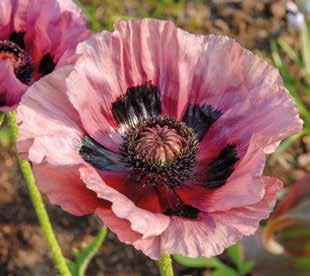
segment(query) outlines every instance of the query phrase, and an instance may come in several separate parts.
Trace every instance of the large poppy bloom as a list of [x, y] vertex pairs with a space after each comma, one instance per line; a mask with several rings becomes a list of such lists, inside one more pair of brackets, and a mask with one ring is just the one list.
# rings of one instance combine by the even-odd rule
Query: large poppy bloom
[[73, 62], [73, 58], [74, 49], [78, 42], [84, 39], [89, 35], [84, 18], [81, 13], [80, 9], [70, 0], [0, 0], [0, 69], [1, 73], [0, 82], [0, 111], [7, 111], [16, 107], [27, 88], [36, 80], [50, 73], [56, 68]]
[[95, 212], [110, 229], [116, 233], [121, 241], [132, 245], [154, 259], [158, 259], [162, 251], [190, 256], [210, 256], [218, 254], [245, 235], [253, 234], [257, 228], [260, 220], [267, 218], [275, 203], [276, 193], [281, 187], [281, 182], [275, 178], [262, 176], [266, 154], [274, 151], [280, 140], [299, 131], [302, 125], [293, 100], [284, 87], [278, 71], [228, 37], [192, 35], [175, 27], [171, 22], [145, 19], [117, 23], [114, 32], [103, 32], [78, 45], [77, 52], [80, 56], [76, 64], [55, 72], [34, 85], [23, 99], [18, 111], [18, 120], [20, 124], [19, 150], [33, 163], [34, 173], [41, 191], [47, 195], [51, 202], [76, 215], [81, 215]]

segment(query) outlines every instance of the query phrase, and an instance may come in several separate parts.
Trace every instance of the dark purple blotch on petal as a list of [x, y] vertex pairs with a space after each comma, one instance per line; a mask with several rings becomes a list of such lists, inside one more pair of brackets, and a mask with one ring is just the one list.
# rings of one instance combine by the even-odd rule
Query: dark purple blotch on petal
[[185, 204], [175, 191], [174, 189], [164, 184], [157, 184], [156, 187], [157, 193], [159, 197], [159, 199], [164, 210], [164, 214], [168, 215], [169, 216], [177, 216], [190, 219], [194, 219], [197, 218], [200, 211], [196, 208], [192, 206]]
[[236, 146], [228, 144], [222, 151], [221, 151], [217, 158], [210, 162], [206, 173], [207, 181], [203, 184], [207, 188], [217, 188], [223, 185], [232, 173], [234, 169], [234, 166], [239, 159], [237, 155]]
[[112, 105], [112, 112], [115, 119], [121, 124], [125, 124], [129, 126], [132, 126], [141, 119], [144, 118], [159, 116], [161, 113], [160, 92], [158, 88], [150, 83], [151, 82], [147, 82], [143, 85], [128, 88], [125, 95], [118, 98]]
[[118, 172], [123, 171], [128, 171], [124, 164], [121, 160], [121, 156], [107, 149], [92, 138], [86, 135], [82, 138], [81, 143], [79, 150], [80, 155], [84, 160], [92, 165], [96, 168], [106, 171]]
[[178, 216], [190, 219], [194, 219], [197, 218], [200, 211], [196, 208], [192, 206], [185, 204], [181, 204], [177, 206], [173, 209], [167, 209], [165, 213], [166, 215], [171, 216]]
[[209, 105], [201, 105], [203, 106], [195, 105], [190, 105], [185, 113], [184, 118], [183, 116], [183, 121], [188, 127], [192, 128], [197, 136], [198, 140], [201, 141], [204, 136], [213, 123], [223, 114]]
[[44, 75], [50, 74], [54, 70], [56, 65], [54, 61], [52, 56], [49, 54], [47, 54], [43, 56], [39, 65], [38, 72], [40, 73], [41, 77], [46, 76]]

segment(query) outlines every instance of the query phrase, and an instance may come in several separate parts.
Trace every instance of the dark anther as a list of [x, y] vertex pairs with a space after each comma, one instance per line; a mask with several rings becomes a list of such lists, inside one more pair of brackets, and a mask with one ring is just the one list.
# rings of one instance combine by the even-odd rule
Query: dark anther
[[161, 111], [160, 97], [160, 93], [159, 89], [155, 86], [148, 82], [143, 85], [134, 87], [127, 88], [126, 94], [118, 98], [112, 105], [112, 112], [115, 119], [121, 124], [126, 124], [132, 127], [139, 119], [144, 118], [160, 115]]
[[43, 56], [39, 65], [38, 71], [42, 77], [50, 73], [54, 70], [56, 65], [54, 61], [53, 60], [52, 56], [49, 54], [47, 54]]
[[232, 145], [227, 145], [220, 153], [218, 157], [212, 161], [211, 161], [209, 165], [206, 173], [207, 179], [206, 183], [204, 183], [204, 186], [208, 188], [216, 188], [221, 186], [225, 183], [227, 179], [232, 173], [234, 169], [235, 164], [239, 159], [237, 156], [236, 146]]
[[21, 49], [25, 50], [24, 35], [26, 34], [23, 32], [14, 32], [12, 33], [11, 33], [9, 37], [9, 41], [13, 42], [18, 45]]
[[201, 141], [204, 136], [207, 132], [211, 125], [223, 114], [219, 111], [214, 109], [212, 106], [208, 105], [201, 105], [203, 106], [195, 105], [190, 105], [187, 110], [183, 118], [183, 122], [189, 127], [193, 129], [197, 136], [199, 141]]
[[33, 76], [34, 68], [32, 64], [32, 60], [30, 55], [29, 55], [15, 43], [11, 41], [6, 40], [4, 41], [0, 41], [0, 59], [9, 60], [14, 68], [14, 72], [16, 76], [19, 80], [25, 84], [30, 85], [33, 81]]
[[89, 136], [84, 136], [82, 139], [80, 148], [79, 149], [79, 153], [84, 160], [99, 169], [107, 171], [126, 171], [127, 169], [121, 161], [121, 156], [104, 148], [101, 144], [97, 143], [94, 139]]

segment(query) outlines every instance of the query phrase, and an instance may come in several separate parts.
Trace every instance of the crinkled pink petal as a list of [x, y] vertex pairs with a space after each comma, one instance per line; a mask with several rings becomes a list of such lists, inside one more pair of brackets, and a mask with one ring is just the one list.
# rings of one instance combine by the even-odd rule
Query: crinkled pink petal
[[35, 163], [40, 163], [44, 160], [53, 165], [70, 165], [82, 163], [82, 161], [76, 150], [80, 142], [80, 138], [83, 133], [78, 115], [66, 97], [65, 79], [72, 70], [70, 65], [56, 71], [52, 74], [40, 80], [31, 86], [23, 98], [17, 110], [17, 120], [20, 126], [19, 131], [18, 145], [20, 151], [29, 150], [28, 159]]
[[[207, 189], [200, 187], [187, 187], [176, 190], [177, 192], [184, 202], [206, 212], [222, 211], [251, 204], [254, 204], [263, 198], [265, 191], [264, 184], [261, 180], [261, 175], [262, 175], [265, 163], [265, 155], [262, 150], [257, 146], [256, 142], [253, 138], [247, 151], [242, 160], [236, 164], [234, 171], [232, 174], [227, 180], [225, 184], [215, 189]], [[190, 190], [194, 190], [198, 190], [195, 193]], [[203, 172], [203, 166], [201, 169]]]
[[130, 222], [128, 220], [119, 218], [115, 214], [111, 209], [105, 208], [97, 208], [96, 213], [103, 222], [112, 232], [117, 233], [118, 238], [123, 242], [127, 244], [131, 244], [137, 240], [142, 238], [141, 234], [134, 231], [131, 228]]
[[25, 85], [16, 78], [14, 72], [13, 68], [9, 61], [0, 59], [0, 73], [1, 71], [0, 80], [0, 111], [8, 111], [14, 109], [19, 102], [21, 98], [21, 97], [28, 87]]
[[180, 118], [187, 101], [189, 92], [193, 90], [189, 84], [188, 79], [194, 72], [202, 42], [202, 37], [192, 35], [177, 28], [170, 22], [146, 19], [117, 23], [113, 33], [103, 32], [78, 45], [77, 53], [82, 55], [76, 64], [75, 70], [68, 79], [68, 94], [71, 101], [78, 111], [85, 128], [91, 136], [105, 146], [117, 151], [121, 140], [120, 135], [112, 130], [116, 125], [111, 113], [111, 104], [130, 87], [140, 85], [150, 81], [162, 91], [162, 100], [163, 114]]
[[132, 230], [139, 233], [143, 235], [143, 238], [160, 235], [167, 227], [169, 223], [170, 219], [166, 216], [162, 214], [157, 213], [153, 213], [140, 208], [136, 207], [134, 203], [125, 196], [115, 190], [107, 185], [104, 181], [97, 173], [93, 168], [89, 167], [81, 167], [80, 170], [82, 180], [85, 182], [87, 187], [91, 190], [97, 193], [97, 197], [110, 201], [112, 204], [112, 209], [116, 216], [120, 218], [128, 220], [130, 223]]
[[[302, 129], [302, 121], [299, 117], [297, 109], [293, 99], [284, 87], [278, 71], [269, 69], [265, 70], [263, 76], [259, 75], [257, 77], [260, 81], [252, 88], [248, 89], [247, 97], [231, 105], [217, 121], [211, 127], [201, 143], [200, 160], [213, 159], [213, 152], [228, 144], [232, 144], [237, 145], [242, 156], [247, 148], [252, 137], [254, 137], [258, 145], [263, 149], [265, 153], [272, 153], [279, 143], [279, 141], [299, 131]], [[259, 62], [254, 62], [258, 59], [252, 55], [253, 59], [253, 63], [259, 67]], [[207, 101], [212, 105], [211, 101], [206, 94]], [[261, 66], [264, 67], [265, 62], [261, 60]]]
[[161, 90], [161, 96], [162, 112], [164, 116], [172, 116], [180, 120], [193, 89], [191, 85], [191, 80], [196, 73], [196, 66], [200, 59], [201, 50], [205, 40], [205, 36], [193, 35], [176, 27], [172, 22], [149, 19], [142, 20], [120, 21], [115, 26], [114, 37], [119, 37], [121, 42], [122, 59], [118, 65], [122, 71], [122, 77], [125, 79], [127, 87], [135, 86], [149, 80]]
[[96, 213], [106, 226], [112, 231], [117, 234], [118, 239], [123, 242], [130, 245], [134, 245], [137, 249], [142, 248], [143, 253], [153, 259], [158, 259], [162, 252], [160, 250], [160, 238], [152, 238], [154, 237], [144, 239], [142, 235], [132, 230], [128, 221], [128, 220], [117, 217], [113, 211], [106, 208], [97, 208]]
[[32, 167], [36, 182], [42, 193], [46, 195], [51, 203], [61, 206], [66, 211], [79, 216], [93, 213], [95, 209], [104, 205], [104, 200], [98, 198], [95, 193], [86, 188], [85, 184], [82, 181], [77, 166], [52, 166], [48, 164], [40, 164]]
[[10, 20], [11, 22], [12, 3], [12, 1], [10, 0], [1, 0], [0, 3], [0, 40], [5, 40], [10, 31], [11, 27]]
[[37, 0], [28, 0], [26, 12], [27, 15], [25, 25], [26, 30], [25, 37], [25, 43], [27, 48], [33, 59], [35, 66], [38, 67], [44, 54], [50, 54], [56, 64], [56, 68], [67, 64], [72, 63], [73, 59], [72, 55], [77, 43], [87, 38], [90, 34], [86, 26], [86, 21], [80, 9], [76, 6], [72, 0], [51, 0], [47, 1]]
[[116, 234], [120, 233], [119, 237], [122, 241], [126, 242], [126, 235], [131, 235], [134, 239], [127, 239], [127, 243], [131, 243], [136, 249], [144, 251], [143, 253], [154, 259], [159, 259], [161, 253], [165, 251], [171, 254], [180, 254], [191, 257], [196, 257], [203, 256], [210, 257], [222, 253], [224, 249], [233, 244], [244, 236], [254, 234], [258, 227], [260, 221], [267, 218], [275, 204], [277, 192], [281, 189], [282, 183], [276, 178], [263, 177], [262, 180], [265, 184], [266, 192], [262, 200], [255, 204], [221, 212], [205, 213], [200, 216], [199, 220], [190, 220], [177, 217], [172, 217], [169, 224], [168, 228], [159, 236], [142, 239], [134, 235], [136, 234], [125, 230], [125, 222], [122, 222], [124, 227], [119, 229], [115, 226], [114, 230]]

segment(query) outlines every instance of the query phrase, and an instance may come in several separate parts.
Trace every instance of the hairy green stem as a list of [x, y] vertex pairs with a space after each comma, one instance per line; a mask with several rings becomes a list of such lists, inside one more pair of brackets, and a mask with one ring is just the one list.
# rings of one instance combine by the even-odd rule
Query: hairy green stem
[[[31, 166], [28, 161], [21, 159], [17, 152], [17, 160], [29, 191], [30, 197], [38, 218], [42, 230], [51, 250], [54, 261], [58, 269], [61, 276], [70, 276], [71, 274], [65, 260], [60, 247], [58, 243], [54, 232], [49, 218], [41, 195], [35, 183], [34, 177], [32, 171]], [[17, 138], [18, 132], [18, 128], [16, 122], [15, 116], [15, 112], [14, 111], [6, 113], [8, 124], [13, 142], [15, 144]]]
[[169, 254], [165, 252], [163, 252], [161, 256], [161, 258], [158, 265], [162, 276], [173, 276], [174, 274], [172, 264], [172, 262], [171, 258]]

